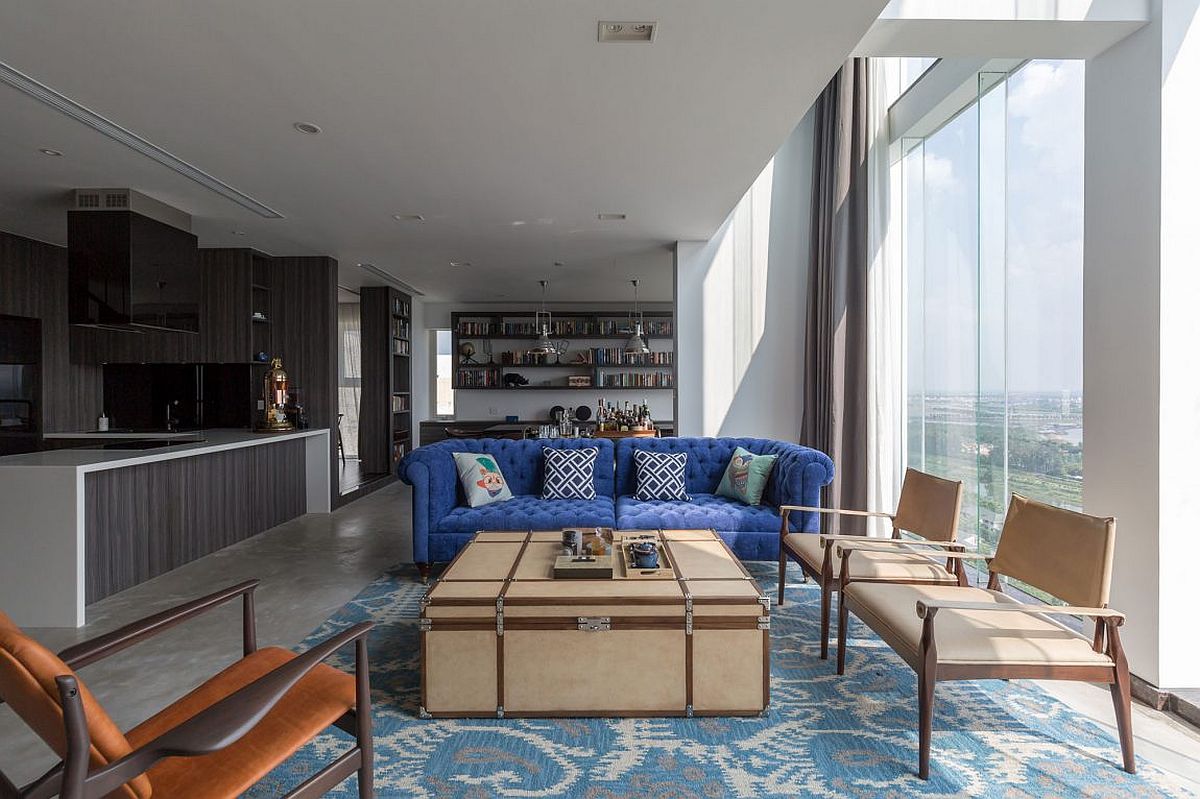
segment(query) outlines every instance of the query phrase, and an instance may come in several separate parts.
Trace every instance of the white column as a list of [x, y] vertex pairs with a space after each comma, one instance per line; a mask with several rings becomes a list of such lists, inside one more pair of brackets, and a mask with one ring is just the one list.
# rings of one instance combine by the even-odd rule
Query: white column
[[1111, 604], [1129, 615], [1123, 634], [1133, 673], [1162, 688], [1200, 687], [1200, 640], [1193, 634], [1196, 574], [1200, 563], [1200, 491], [1200, 359], [1196, 351], [1200, 280], [1196, 231], [1200, 230], [1200, 167], [1197, 100], [1200, 96], [1200, 0], [1157, 0], [1152, 23], [1088, 62], [1086, 105], [1084, 323], [1084, 510], [1118, 517], [1118, 538]]

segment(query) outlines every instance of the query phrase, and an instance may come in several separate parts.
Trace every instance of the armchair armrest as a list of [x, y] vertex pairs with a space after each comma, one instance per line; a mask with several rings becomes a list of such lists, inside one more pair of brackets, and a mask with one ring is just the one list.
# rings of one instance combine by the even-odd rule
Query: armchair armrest
[[916, 611], [918, 617], [924, 619], [931, 616], [939, 609], [1019, 612], [1036, 615], [1065, 615], [1084, 616], [1115, 620], [1118, 625], [1124, 623], [1125, 615], [1118, 611], [1107, 608], [1072, 606], [1035, 605], [1020, 603], [997, 603], [939, 600], [917, 600]]
[[59, 657], [72, 669], [77, 669], [107, 657], [240, 596], [243, 600], [243, 643], [244, 655], [256, 650], [253, 605], [253, 595], [260, 582], [257, 578], [243, 582], [131, 623], [111, 632], [66, 648], [59, 653]]
[[[990, 561], [993, 556], [975, 552], [949, 550], [936, 552], [922, 553], [932, 556], [936, 555], [937, 559], [975, 560]], [[837, 554], [844, 559], [852, 551], [869, 551], [894, 553], [895, 549], [887, 546], [861, 545], [850, 545], [840, 542], [837, 546]]]
[[954, 541], [946, 542], [934, 541], [918, 538], [879, 538], [860, 535], [848, 535], [820, 534], [820, 543], [823, 548], [827, 548], [830, 544], [838, 541], [857, 542], [872, 545], [880, 545], [884, 547], [894, 547], [904, 545], [926, 546], [931, 548], [955, 551], [963, 548], [963, 544]]
[[188, 757], [213, 753], [234, 744], [256, 726], [303, 677], [337, 650], [353, 641], [365, 648], [365, 636], [375, 625], [371, 622], [362, 622], [325, 640], [164, 733], [123, 758], [92, 772], [84, 782], [89, 796], [104, 796], [150, 768], [157, 761], [167, 757]]
[[780, 512], [790, 512], [794, 511], [844, 515], [866, 517], [881, 517], [894, 519], [894, 515], [886, 512], [853, 510], [790, 505], [780, 505]]

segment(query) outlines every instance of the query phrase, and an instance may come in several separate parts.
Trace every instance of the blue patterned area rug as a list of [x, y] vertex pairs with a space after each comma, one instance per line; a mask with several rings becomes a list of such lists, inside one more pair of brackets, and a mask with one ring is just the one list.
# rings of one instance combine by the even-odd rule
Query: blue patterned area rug
[[[938, 683], [931, 780], [917, 780], [917, 706], [914, 673], [864, 626], [854, 623], [846, 677], [835, 675], [833, 661], [819, 661], [819, 593], [813, 583], [795, 585], [783, 610], [772, 608], [772, 703], [766, 718], [494, 720], [419, 720], [418, 613], [424, 588], [407, 567], [378, 579], [311, 636], [306, 645], [355, 622], [370, 619], [378, 624], [370, 638], [376, 750], [377, 794], [382, 797], [481, 799], [488, 797], [578, 797], [582, 799], [720, 799], [811, 796], [816, 797], [1118, 797], [1193, 796], [1173, 776], [1140, 759], [1136, 777], [1121, 771], [1119, 745], [1110, 733], [1026, 681]], [[281, 796], [347, 747], [349, 737], [336, 732], [316, 740], [282, 766], [247, 797]], [[769, 593], [776, 587], [774, 564], [747, 564]], [[330, 794], [336, 797], [358, 796], [352, 779]], [[336, 664], [352, 671], [352, 650]]]

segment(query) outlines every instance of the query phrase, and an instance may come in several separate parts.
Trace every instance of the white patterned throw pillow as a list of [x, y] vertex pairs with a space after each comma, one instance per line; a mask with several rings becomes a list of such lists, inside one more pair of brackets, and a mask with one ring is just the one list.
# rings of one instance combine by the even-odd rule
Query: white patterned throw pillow
[[544, 453], [544, 466], [543, 499], [569, 499], [592, 500], [596, 498], [594, 479], [594, 469], [599, 450], [594, 448], [568, 449], [545, 448]]
[[690, 501], [690, 497], [686, 491], [685, 476], [687, 453], [660, 453], [643, 450], [635, 450], [634, 457], [636, 472], [636, 488], [635, 497], [640, 500], [677, 500]]

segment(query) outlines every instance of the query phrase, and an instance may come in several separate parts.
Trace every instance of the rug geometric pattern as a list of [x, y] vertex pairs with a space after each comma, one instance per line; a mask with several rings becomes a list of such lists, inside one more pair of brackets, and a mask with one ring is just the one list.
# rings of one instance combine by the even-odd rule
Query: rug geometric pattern
[[[1121, 771], [1119, 747], [1111, 733], [1024, 680], [938, 683], [930, 781], [917, 780], [916, 693], [914, 673], [867, 628], [853, 621], [846, 676], [835, 675], [833, 661], [819, 661], [818, 593], [813, 582], [789, 588], [785, 609], [772, 608], [772, 703], [767, 717], [690, 719], [420, 720], [417, 616], [424, 589], [409, 566], [376, 580], [311, 636], [304, 646], [363, 619], [377, 622], [370, 639], [378, 796], [479, 799], [490, 797], [579, 797], [583, 799], [762, 799], [773, 797], [1099, 797], [1193, 796], [1172, 775], [1139, 758], [1137, 776]], [[256, 798], [281, 796], [347, 747], [350, 737], [334, 732], [309, 744], [246, 796]], [[769, 594], [775, 587], [775, 564], [751, 563], [747, 566]], [[357, 796], [353, 778], [329, 795], [348, 798]], [[352, 670], [352, 650], [333, 664]]]

